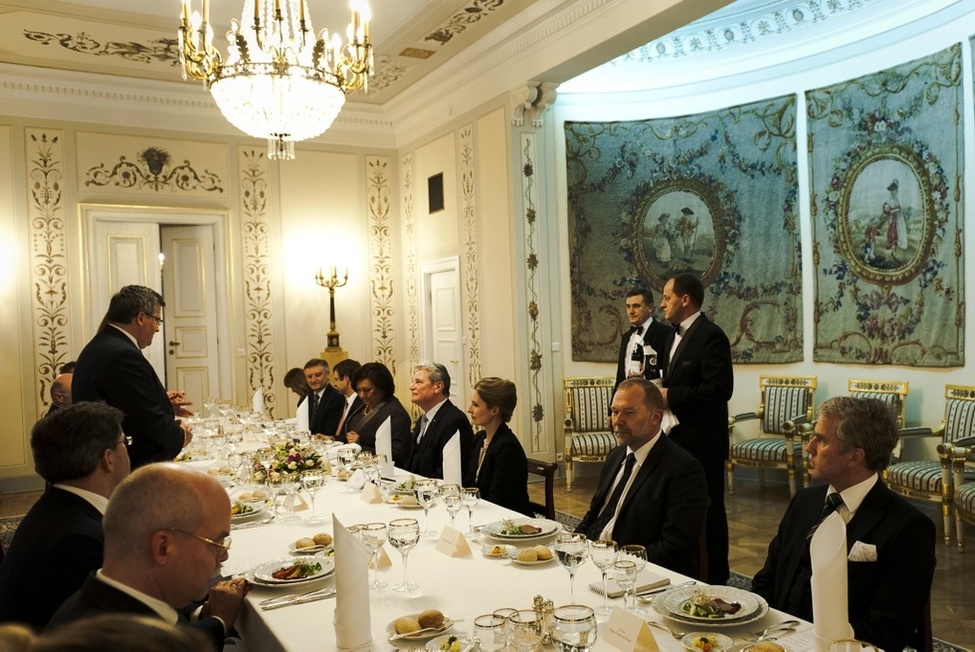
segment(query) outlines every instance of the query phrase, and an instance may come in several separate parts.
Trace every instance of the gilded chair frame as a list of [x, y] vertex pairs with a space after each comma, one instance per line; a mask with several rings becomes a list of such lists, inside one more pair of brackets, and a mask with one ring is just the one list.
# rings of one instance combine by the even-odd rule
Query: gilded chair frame
[[901, 429], [905, 427], [906, 411], [906, 405], [909, 386], [909, 381], [851, 379], [848, 382], [848, 394], [853, 397], [864, 398], [873, 398], [881, 400], [890, 405], [894, 408], [897, 427]]
[[574, 464], [579, 463], [603, 464], [608, 454], [618, 443], [607, 423], [615, 381], [614, 377], [570, 377], [563, 380], [565, 413], [564, 422], [564, 454], [566, 490], [571, 491], [574, 475]]

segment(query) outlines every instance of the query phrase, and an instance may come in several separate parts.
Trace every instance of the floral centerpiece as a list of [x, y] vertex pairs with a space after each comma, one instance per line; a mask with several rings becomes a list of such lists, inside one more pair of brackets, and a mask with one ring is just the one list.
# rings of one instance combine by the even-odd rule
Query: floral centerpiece
[[270, 467], [266, 469], [260, 461], [255, 461], [253, 468], [253, 478], [255, 482], [264, 482], [269, 479], [273, 480], [284, 474], [299, 473], [306, 471], [323, 469], [325, 463], [323, 458], [310, 447], [290, 442], [285, 442], [274, 446]]

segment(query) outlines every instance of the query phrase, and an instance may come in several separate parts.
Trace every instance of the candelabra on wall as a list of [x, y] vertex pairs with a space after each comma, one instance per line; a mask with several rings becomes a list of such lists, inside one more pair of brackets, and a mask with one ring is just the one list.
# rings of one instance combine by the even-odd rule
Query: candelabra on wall
[[335, 305], [335, 289], [345, 286], [348, 280], [348, 269], [346, 268], [344, 276], [340, 279], [337, 273], [337, 268], [332, 266], [328, 277], [324, 276], [321, 267], [315, 277], [316, 282], [320, 287], [327, 288], [329, 292], [329, 303], [330, 329], [327, 335], [327, 346], [320, 356], [329, 363], [330, 367], [334, 367], [335, 363], [348, 358], [348, 353], [340, 347], [340, 335], [336, 328]]

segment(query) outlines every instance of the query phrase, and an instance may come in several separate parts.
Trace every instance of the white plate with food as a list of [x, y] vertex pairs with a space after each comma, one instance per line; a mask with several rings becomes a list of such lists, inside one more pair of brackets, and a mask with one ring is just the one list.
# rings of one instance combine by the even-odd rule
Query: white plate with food
[[495, 538], [505, 540], [526, 540], [550, 536], [559, 532], [562, 527], [558, 522], [542, 519], [519, 518], [517, 519], [506, 519], [485, 525], [481, 531], [486, 534]]
[[554, 559], [554, 552], [547, 546], [541, 545], [538, 545], [526, 548], [514, 548], [514, 546], [507, 546], [512, 549], [508, 555], [512, 562], [522, 565], [533, 566], [547, 564]]
[[690, 586], [676, 588], [662, 594], [653, 601], [653, 608], [662, 615], [687, 623], [706, 623], [710, 626], [736, 625], [754, 621], [768, 613], [768, 603], [758, 595], [737, 588], [725, 586]]
[[291, 558], [280, 558], [266, 562], [256, 567], [253, 572], [255, 579], [262, 583], [270, 585], [287, 585], [313, 581], [323, 578], [333, 572], [335, 563], [333, 558], [323, 555], [317, 555], [309, 558], [298, 560]]
[[453, 634], [442, 635], [427, 642], [425, 649], [429, 651], [463, 652], [474, 649], [474, 642], [472, 638], [468, 636], [460, 636]]
[[309, 537], [305, 537], [293, 542], [289, 546], [289, 552], [294, 555], [306, 555], [329, 551], [333, 550], [333, 541], [332, 536], [326, 533], [319, 533]]
[[231, 520], [232, 524], [242, 523], [255, 520], [261, 517], [264, 511], [264, 503], [258, 502], [259, 503], [235, 501], [231, 507]]
[[693, 651], [704, 652], [727, 650], [733, 645], [733, 640], [729, 637], [723, 634], [716, 632], [693, 632], [687, 634], [681, 638], [681, 642], [685, 649]]
[[397, 636], [396, 640], [411, 641], [423, 641], [444, 634], [454, 625], [455, 621], [445, 616], [437, 610], [429, 610], [422, 612], [402, 616], [387, 624], [386, 631], [390, 637]]
[[511, 552], [517, 550], [516, 546], [501, 544], [484, 544], [481, 549], [482, 553], [485, 557], [501, 559], [508, 559]]
[[413, 495], [411, 494], [394, 494], [390, 496], [389, 503], [390, 504], [407, 509], [422, 509], [422, 507]]

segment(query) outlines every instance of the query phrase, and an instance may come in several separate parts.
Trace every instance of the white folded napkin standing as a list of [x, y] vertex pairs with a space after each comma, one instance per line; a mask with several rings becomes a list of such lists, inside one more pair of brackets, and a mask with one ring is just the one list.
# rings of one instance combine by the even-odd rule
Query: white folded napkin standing
[[812, 573], [811, 585], [814, 631], [817, 641], [817, 649], [825, 651], [829, 649], [830, 643], [834, 641], [854, 638], [854, 632], [848, 620], [848, 592], [846, 526], [843, 518], [835, 511], [823, 521], [814, 534], [810, 546], [810, 553]]
[[452, 483], [463, 487], [462, 480], [462, 464], [461, 455], [460, 434], [458, 430], [448, 441], [444, 446], [442, 451], [443, 467], [443, 479], [448, 483]]
[[387, 417], [387, 419], [377, 428], [375, 444], [375, 451], [377, 455], [385, 455], [387, 460], [387, 465], [379, 470], [382, 477], [392, 477], [394, 464], [393, 463], [391, 437], [391, 417]]
[[336, 647], [341, 650], [357, 650], [370, 648], [372, 643], [368, 575], [368, 566], [371, 556], [365, 546], [352, 535], [333, 514], [333, 530], [334, 536], [336, 601], [333, 619]]
[[362, 469], [358, 469], [348, 477], [347, 482], [350, 489], [357, 490], [362, 490], [366, 483], [366, 476]]
[[308, 399], [306, 398], [297, 406], [296, 423], [296, 430], [301, 431], [309, 431]]
[[265, 411], [264, 389], [262, 385], [255, 393], [252, 398], [252, 411], [259, 414], [264, 414]]
[[[665, 435], [669, 434], [670, 430], [679, 424], [679, 421], [674, 413], [668, 408], [664, 408], [660, 426], [662, 431]], [[655, 378], [650, 381], [659, 388], [662, 388], [663, 380], [662, 378]]]

